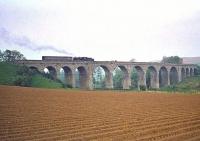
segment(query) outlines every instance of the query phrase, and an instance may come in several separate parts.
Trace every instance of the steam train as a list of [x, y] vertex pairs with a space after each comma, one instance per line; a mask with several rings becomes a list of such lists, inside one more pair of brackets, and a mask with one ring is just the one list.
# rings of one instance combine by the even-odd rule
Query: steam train
[[77, 57], [63, 56], [42, 56], [42, 60], [45, 61], [94, 61], [94, 59], [93, 58], [85, 57]]

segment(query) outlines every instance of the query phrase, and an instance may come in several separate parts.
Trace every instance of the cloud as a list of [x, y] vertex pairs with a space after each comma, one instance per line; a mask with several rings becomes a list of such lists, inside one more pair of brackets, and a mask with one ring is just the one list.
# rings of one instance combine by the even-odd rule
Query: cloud
[[53, 46], [49, 45], [39, 45], [31, 41], [28, 37], [24, 36], [17, 36], [12, 34], [7, 30], [4, 28], [0, 28], [0, 40], [1, 40], [10, 45], [16, 45], [24, 48], [29, 49], [33, 51], [37, 51], [41, 52], [39, 51], [49, 50], [59, 53], [72, 56], [74, 54], [70, 53], [63, 49], [59, 49]]

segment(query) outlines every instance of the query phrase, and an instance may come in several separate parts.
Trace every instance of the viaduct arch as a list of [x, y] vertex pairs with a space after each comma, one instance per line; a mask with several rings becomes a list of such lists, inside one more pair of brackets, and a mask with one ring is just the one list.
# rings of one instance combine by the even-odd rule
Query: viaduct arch
[[146, 75], [147, 71], [150, 71], [150, 76], [149, 87], [154, 88], [159, 88], [164, 86], [176, 84], [176, 83], [181, 81], [187, 77], [194, 76], [196, 72], [196, 65], [192, 64], [174, 64], [151, 62], [126, 62], [110, 61], [78, 60], [64, 60], [53, 59], [49, 60], [24, 60], [16, 62], [21, 65], [25, 65], [35, 70], [42, 72], [44, 71], [44, 68], [47, 68], [54, 78], [58, 77], [61, 67], [64, 71], [65, 77], [65, 81], [73, 87], [76, 87], [75, 74], [77, 70], [79, 73], [79, 82], [80, 88], [85, 89], [93, 89], [93, 73], [96, 67], [102, 67], [105, 72], [105, 78], [106, 78], [105, 82], [106, 88], [111, 89], [113, 88], [113, 76], [112, 74], [115, 68], [118, 67], [124, 72], [123, 85], [123, 89], [129, 89], [131, 85], [131, 73], [134, 67], [138, 75], [138, 85], [142, 85], [147, 86], [147, 80]]

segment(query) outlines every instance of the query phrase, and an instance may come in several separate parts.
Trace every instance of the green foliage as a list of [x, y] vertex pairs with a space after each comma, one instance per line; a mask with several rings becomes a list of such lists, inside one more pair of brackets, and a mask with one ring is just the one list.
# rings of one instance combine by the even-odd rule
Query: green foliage
[[146, 71], [146, 86], [149, 90], [151, 83], [151, 73], [149, 69]]
[[12, 50], [4, 50], [6, 51], [1, 52], [3, 51], [0, 51], [0, 61], [13, 63], [17, 60], [25, 60], [26, 59], [23, 54], [22, 54], [18, 51], [14, 50], [10, 51]]
[[9, 85], [14, 85], [14, 82], [13, 81], [15, 77], [17, 74], [18, 66], [16, 65], [3, 62], [0, 62], [0, 84]]
[[160, 88], [161, 91], [173, 92], [177, 91], [177, 89], [175, 85], [172, 85], [168, 86]]
[[185, 90], [188, 90], [193, 91], [191, 90], [196, 90], [200, 91], [200, 76], [195, 76], [193, 77], [187, 78], [183, 81], [177, 84], [176, 87], [178, 90], [183, 90], [181, 89]]
[[101, 67], [97, 67], [94, 72], [93, 79], [94, 88], [99, 89], [105, 89], [106, 87], [105, 80], [105, 76], [104, 71]]
[[24, 75], [17, 75], [14, 79], [14, 84], [17, 86], [21, 86], [30, 87], [31, 85], [32, 78], [30, 76]]
[[3, 60], [3, 53], [0, 49], [0, 62], [4, 61]]
[[196, 92], [200, 91], [200, 76], [196, 76], [192, 77], [184, 79], [185, 80], [175, 85], [167, 86], [159, 89], [162, 91], [175, 92], [177, 91], [178, 92]]
[[134, 70], [131, 72], [131, 89], [138, 89], [138, 83], [139, 79], [136, 69], [132, 69]]
[[43, 77], [41, 76], [43, 75], [41, 75], [37, 74], [39, 75], [34, 75], [32, 78], [32, 87], [47, 88], [63, 88], [63, 87], [62, 83], [56, 82], [53, 80]]
[[200, 75], [200, 63], [198, 66], [197, 64], [197, 68], [195, 74], [196, 75]]
[[182, 64], [183, 61], [182, 58], [181, 58], [177, 56], [172, 56], [170, 57], [163, 57], [162, 61], [160, 62], [165, 63], [178, 64]]
[[139, 86], [141, 91], [145, 91], [146, 90], [146, 86], [145, 85], [141, 85]]
[[21, 66], [17, 69], [16, 74], [17, 74], [15, 78], [14, 79], [14, 84], [18, 86], [24, 86], [28, 87], [31, 86], [32, 77], [33, 73], [33, 71], [26, 66]]
[[122, 84], [124, 76], [124, 75], [120, 68], [116, 68], [113, 76], [113, 83], [114, 89], [123, 89], [123, 84]]
[[77, 69], [75, 72], [75, 82], [76, 86], [74, 87], [79, 88], [80, 86], [80, 78], [79, 71]]
[[59, 82], [59, 80], [56, 81], [43, 77], [42, 74], [41, 74], [30, 69], [25, 66], [16, 66], [18, 65], [2, 62], [0, 62], [0, 84], [6, 85], [10, 85], [27, 86], [35, 87], [48, 88], [63, 88], [63, 84]]

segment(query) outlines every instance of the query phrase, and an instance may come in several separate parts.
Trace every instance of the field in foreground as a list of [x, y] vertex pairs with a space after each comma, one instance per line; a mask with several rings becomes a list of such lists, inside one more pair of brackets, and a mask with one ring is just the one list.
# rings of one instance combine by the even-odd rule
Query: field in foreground
[[25, 88], [4, 86], [0, 86], [0, 141], [11, 141], [15, 140], [19, 141], [28, 140], [44, 140], [48, 141], [61, 140], [123, 140], [150, 140], [169, 141], [167, 140], [181, 141], [185, 140], [194, 141], [200, 141], [200, 95], [163, 94], [155, 93], [146, 93], [106, 91], [76, 91], [56, 90], [29, 88]]

